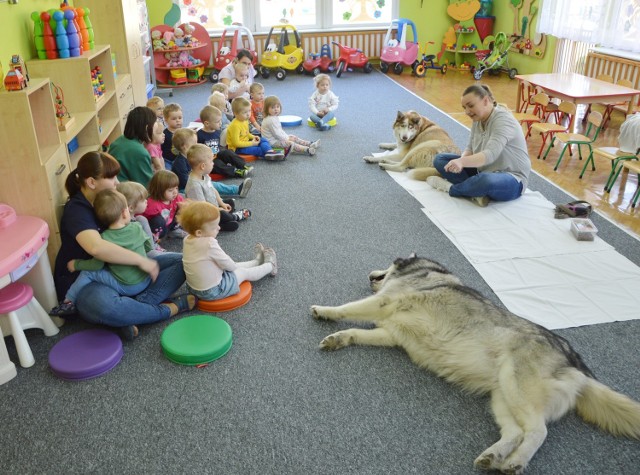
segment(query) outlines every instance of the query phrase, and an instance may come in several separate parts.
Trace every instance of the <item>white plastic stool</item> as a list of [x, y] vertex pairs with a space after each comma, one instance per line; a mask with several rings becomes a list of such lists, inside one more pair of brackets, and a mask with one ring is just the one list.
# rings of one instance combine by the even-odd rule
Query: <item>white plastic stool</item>
[[[3, 337], [13, 335], [21, 366], [26, 368], [32, 366], [35, 361], [23, 330], [34, 328], [43, 329], [46, 336], [52, 336], [58, 333], [59, 329], [53, 322], [51, 318], [33, 296], [33, 291], [30, 286], [20, 282], [14, 282], [0, 290], [0, 327]], [[2, 350], [0, 350], [0, 372], [2, 363]]]

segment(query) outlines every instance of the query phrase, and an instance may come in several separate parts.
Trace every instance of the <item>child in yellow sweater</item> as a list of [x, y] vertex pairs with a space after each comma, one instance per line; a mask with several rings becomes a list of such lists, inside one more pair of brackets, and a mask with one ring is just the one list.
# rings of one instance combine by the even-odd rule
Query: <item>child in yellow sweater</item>
[[249, 121], [251, 114], [251, 105], [250, 101], [242, 97], [237, 97], [232, 102], [232, 107], [234, 115], [234, 119], [227, 128], [227, 135], [226, 139], [228, 149], [232, 150], [239, 154], [252, 155], [267, 160], [276, 161], [285, 159], [284, 153], [273, 150], [267, 140], [258, 136], [252, 135], [249, 131]]

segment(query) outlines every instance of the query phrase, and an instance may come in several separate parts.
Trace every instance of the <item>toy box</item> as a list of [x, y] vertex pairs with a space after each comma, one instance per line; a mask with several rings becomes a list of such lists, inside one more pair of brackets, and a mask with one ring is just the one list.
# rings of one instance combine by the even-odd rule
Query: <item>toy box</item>
[[598, 230], [590, 219], [586, 218], [571, 218], [571, 230], [574, 236], [580, 241], [593, 241]]

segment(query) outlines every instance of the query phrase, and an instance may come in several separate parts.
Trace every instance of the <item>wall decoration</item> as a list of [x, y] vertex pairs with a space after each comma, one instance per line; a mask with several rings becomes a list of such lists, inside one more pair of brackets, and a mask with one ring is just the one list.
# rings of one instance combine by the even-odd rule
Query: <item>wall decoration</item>
[[512, 44], [511, 51], [517, 53], [537, 58], [543, 58], [547, 45], [547, 39], [546, 35], [534, 32], [532, 26], [535, 16], [539, 10], [537, 4], [540, 0], [509, 0], [509, 5], [513, 11], [514, 16], [513, 31], [513, 35], [521, 37]]

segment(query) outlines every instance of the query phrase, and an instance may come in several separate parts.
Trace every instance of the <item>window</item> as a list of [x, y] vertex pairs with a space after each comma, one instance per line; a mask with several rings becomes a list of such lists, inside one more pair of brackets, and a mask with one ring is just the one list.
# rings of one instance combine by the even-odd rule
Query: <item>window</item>
[[356, 28], [387, 25], [398, 16], [399, 0], [297, 0], [293, 2], [289, 0], [179, 0], [181, 15], [181, 22], [193, 21], [202, 24], [209, 32], [218, 32], [235, 22], [240, 22], [255, 32], [265, 32], [284, 19], [300, 30], [311, 29]]

